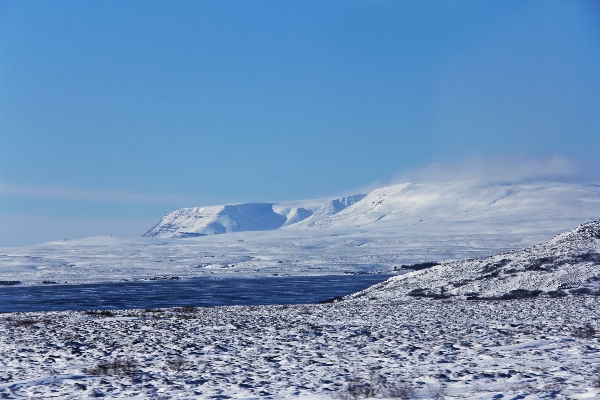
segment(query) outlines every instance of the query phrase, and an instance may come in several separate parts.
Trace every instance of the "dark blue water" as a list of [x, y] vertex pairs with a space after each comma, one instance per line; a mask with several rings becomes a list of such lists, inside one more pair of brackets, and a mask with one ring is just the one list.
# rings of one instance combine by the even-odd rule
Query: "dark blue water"
[[122, 309], [176, 307], [190, 305], [201, 307], [229, 305], [307, 304], [350, 294], [364, 289], [387, 279], [391, 275], [374, 274], [370, 275], [262, 277], [256, 278], [195, 278], [187, 280], [169, 280], [145, 282], [129, 282], [71, 285], [16, 286], [0, 287], [0, 312], [53, 311], [101, 309]]

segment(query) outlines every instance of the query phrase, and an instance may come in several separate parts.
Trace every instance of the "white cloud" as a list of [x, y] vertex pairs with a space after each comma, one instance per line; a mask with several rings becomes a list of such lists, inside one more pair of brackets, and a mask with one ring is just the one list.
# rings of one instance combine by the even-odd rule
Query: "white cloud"
[[524, 158], [505, 156], [484, 157], [480, 156], [471, 156], [460, 162], [451, 164], [439, 163], [433, 163], [423, 167], [410, 170], [400, 174], [393, 179], [393, 183], [406, 182], [436, 182], [470, 180], [476, 179], [495, 180], [507, 180], [511, 181], [524, 179], [554, 181], [600, 181], [600, 171], [597, 165], [579, 162], [562, 155], [554, 155], [542, 158]]

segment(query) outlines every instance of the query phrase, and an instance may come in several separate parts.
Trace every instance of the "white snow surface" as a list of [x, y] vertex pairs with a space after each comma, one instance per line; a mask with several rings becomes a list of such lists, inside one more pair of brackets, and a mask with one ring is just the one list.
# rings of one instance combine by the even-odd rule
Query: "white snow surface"
[[469, 181], [438, 184], [404, 184], [378, 189], [365, 196], [360, 195], [339, 199], [233, 205], [184, 209], [168, 214], [150, 231], [155, 237], [128, 238], [111, 236], [51, 242], [29, 247], [0, 249], [0, 281], [19, 281], [25, 284], [38, 284], [44, 281], [64, 283], [101, 282], [176, 276], [183, 278], [216, 274], [228, 276], [376, 273], [404, 272], [401, 266], [431, 261], [470, 259], [504, 252], [543, 242], [555, 235], [572, 229], [584, 222], [600, 219], [600, 186], [526, 181], [508, 183], [502, 182]]

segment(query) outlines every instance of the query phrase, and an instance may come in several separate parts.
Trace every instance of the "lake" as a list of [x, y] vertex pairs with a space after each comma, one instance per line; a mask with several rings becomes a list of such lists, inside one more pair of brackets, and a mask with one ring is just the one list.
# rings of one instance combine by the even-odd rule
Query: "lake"
[[306, 304], [315, 303], [338, 296], [344, 296], [364, 289], [387, 279], [393, 275], [375, 274], [359, 275], [297, 276], [242, 278], [212, 278], [206, 277], [183, 280], [144, 281], [69, 285], [13, 286], [0, 286], [0, 312], [54, 311], [104, 309], [161, 308], [192, 305], [202, 307], [233, 305]]

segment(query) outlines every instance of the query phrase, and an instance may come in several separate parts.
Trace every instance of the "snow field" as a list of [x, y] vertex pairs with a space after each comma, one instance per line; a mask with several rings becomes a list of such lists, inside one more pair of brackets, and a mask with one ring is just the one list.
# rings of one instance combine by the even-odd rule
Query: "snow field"
[[415, 299], [382, 302], [365, 298], [323, 305], [236, 307], [118, 311], [92, 314], [73, 312], [7, 314], [0, 316], [0, 396], [7, 398], [31, 397], [72, 399], [90, 397], [123, 398], [293, 398], [307, 396], [326, 398], [356, 398], [369, 384], [375, 397], [390, 397], [401, 388], [409, 388], [416, 398], [445, 398], [490, 399], [593, 398], [599, 396], [600, 339], [590, 328], [598, 329], [600, 296], [570, 296], [558, 299], [545, 298], [503, 301], [486, 301]]
[[[421, 262], [479, 257], [523, 247], [523, 237], [491, 234], [473, 235], [454, 234], [447, 236], [406, 230], [400, 234], [392, 232], [366, 232], [347, 233], [341, 232], [303, 231], [300, 237], [296, 231], [279, 230], [263, 232], [242, 232], [188, 239], [169, 239], [101, 237], [47, 243], [25, 248], [0, 249], [0, 281], [18, 281], [24, 284], [39, 284], [44, 281], [67, 283], [109, 282], [171, 276], [183, 278], [218, 275], [218, 276], [309, 275], [360, 273], [394, 273], [394, 267]], [[527, 236], [526, 245], [550, 238], [543, 235]]]

